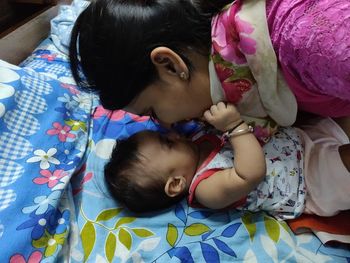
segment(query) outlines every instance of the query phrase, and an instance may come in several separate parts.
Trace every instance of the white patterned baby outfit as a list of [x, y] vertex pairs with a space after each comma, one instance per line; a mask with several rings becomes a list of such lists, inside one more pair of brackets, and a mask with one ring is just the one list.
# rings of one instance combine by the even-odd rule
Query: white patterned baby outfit
[[[280, 128], [267, 144], [263, 146], [267, 168], [267, 174], [263, 181], [245, 198], [234, 204], [237, 209], [244, 209], [252, 211], [264, 210], [279, 219], [291, 219], [297, 217], [303, 212], [305, 205], [306, 190], [304, 178], [303, 161], [303, 147], [300, 138], [296, 129], [290, 127], [288, 128]], [[214, 174], [216, 171], [233, 167], [233, 163], [234, 153], [229, 142], [223, 144], [221, 140], [216, 136], [212, 134], [206, 134], [203, 138], [207, 139], [216, 145], [215, 149], [209, 156], [197, 171], [192, 181], [189, 191], [189, 201], [190, 205], [195, 205], [195, 200], [194, 196], [195, 190], [200, 181]], [[196, 136], [194, 139], [198, 141]]]

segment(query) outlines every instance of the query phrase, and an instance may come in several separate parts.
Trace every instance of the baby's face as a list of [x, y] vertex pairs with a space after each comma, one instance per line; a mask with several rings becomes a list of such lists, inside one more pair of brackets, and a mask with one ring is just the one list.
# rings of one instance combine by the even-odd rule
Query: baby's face
[[199, 157], [198, 147], [191, 141], [179, 136], [178, 134], [173, 134], [163, 135], [157, 132], [149, 131], [145, 131], [140, 134], [139, 140], [140, 142], [138, 149], [139, 154], [145, 158], [145, 165], [147, 168], [154, 169], [162, 174], [166, 176], [177, 175], [181, 175], [185, 177], [187, 182], [190, 183], [196, 171], [198, 163]]

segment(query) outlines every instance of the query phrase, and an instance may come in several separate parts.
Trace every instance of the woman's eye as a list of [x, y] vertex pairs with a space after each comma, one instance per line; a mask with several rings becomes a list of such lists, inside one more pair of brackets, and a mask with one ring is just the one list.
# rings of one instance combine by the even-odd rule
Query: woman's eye
[[171, 147], [172, 146], [174, 142], [168, 138], [166, 138], [166, 142], [169, 147]]
[[150, 114], [150, 118], [153, 120], [157, 120], [158, 118], [156, 114], [153, 109], [151, 109]]

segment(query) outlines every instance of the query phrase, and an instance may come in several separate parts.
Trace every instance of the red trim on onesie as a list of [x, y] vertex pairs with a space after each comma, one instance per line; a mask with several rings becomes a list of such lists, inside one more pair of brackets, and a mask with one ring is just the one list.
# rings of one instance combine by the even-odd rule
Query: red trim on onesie
[[200, 182], [205, 179], [209, 177], [213, 174], [223, 169], [211, 169], [213, 170], [208, 170], [206, 171], [202, 174], [198, 176], [191, 186], [189, 190], [188, 202], [190, 206], [195, 207], [204, 207], [198, 203], [195, 198], [195, 190]]
[[[198, 176], [197, 173], [205, 168], [213, 159], [220, 151], [224, 143], [225, 143], [223, 139], [215, 135], [211, 134], [205, 134], [201, 136], [197, 134], [193, 136], [193, 142], [197, 144], [197, 145], [205, 141], [210, 142], [214, 147], [214, 149], [200, 166], [197, 170], [195, 178], [194, 178], [189, 190], [189, 194], [187, 199], [188, 203], [191, 207], [205, 207], [196, 201], [195, 196], [195, 191], [198, 185], [202, 180], [206, 179], [215, 173], [222, 170], [221, 168], [207, 170]], [[235, 208], [244, 205], [246, 202], [247, 197], [245, 197], [235, 202], [231, 205], [226, 208]], [[198, 135], [200, 136], [198, 138], [194, 138]]]
[[203, 168], [209, 164], [209, 163], [216, 155], [221, 149], [222, 145], [223, 142], [217, 136], [209, 134], [206, 134], [204, 135], [193, 141], [193, 142], [197, 144], [197, 145], [205, 141], [209, 141], [214, 147], [213, 151], [212, 151], [202, 164], [198, 167], [197, 171], [199, 171]]
[[[199, 175], [191, 186], [191, 187], [189, 190], [189, 195], [187, 199], [188, 203], [191, 207], [203, 208], [204, 206], [197, 202], [195, 198], [195, 191], [198, 185], [201, 181], [206, 179], [215, 173], [222, 170], [223, 169], [211, 169], [213, 170], [208, 170], [203, 173], [204, 174]], [[227, 209], [232, 208], [236, 208], [242, 206], [246, 203], [247, 199], [247, 197], [244, 197], [240, 199], [227, 207]]]

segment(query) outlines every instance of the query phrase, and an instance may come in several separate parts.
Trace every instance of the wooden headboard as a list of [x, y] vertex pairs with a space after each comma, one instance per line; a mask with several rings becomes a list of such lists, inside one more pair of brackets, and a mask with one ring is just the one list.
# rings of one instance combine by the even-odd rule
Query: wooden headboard
[[37, 16], [18, 28], [7, 35], [0, 39], [0, 59], [1, 59], [13, 64], [18, 64], [31, 54], [31, 53], [38, 45], [41, 41], [47, 37], [50, 31], [50, 20], [56, 16], [58, 11], [58, 6], [54, 6]]

